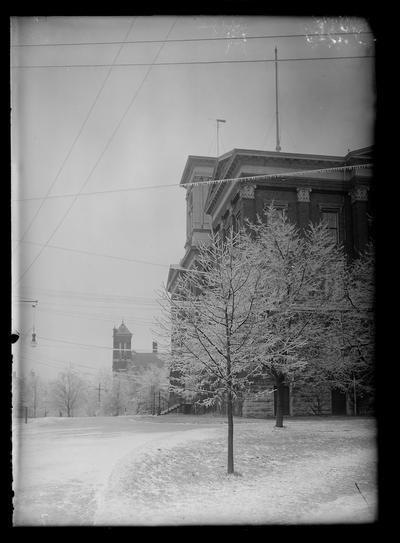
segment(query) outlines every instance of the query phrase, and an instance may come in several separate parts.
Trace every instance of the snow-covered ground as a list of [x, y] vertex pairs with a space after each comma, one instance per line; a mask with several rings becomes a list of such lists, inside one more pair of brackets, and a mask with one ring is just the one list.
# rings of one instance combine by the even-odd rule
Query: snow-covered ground
[[235, 428], [235, 476], [226, 476], [226, 439], [227, 427], [223, 418], [180, 416], [169, 415], [164, 417], [138, 417], [62, 419], [42, 420], [18, 425], [14, 439], [20, 462], [16, 472], [15, 525], [159, 525], [182, 524], [280, 524], [373, 522], [376, 518], [376, 460], [375, 424], [373, 419], [331, 418], [288, 419], [283, 429], [275, 429], [273, 420], [236, 419]]
[[169, 424], [164, 419], [161, 424], [154, 421], [155, 417], [87, 417], [83, 418], [46, 418], [29, 420], [28, 424], [20, 422], [13, 427], [13, 489], [15, 494], [13, 523], [17, 526], [26, 525], [91, 525], [103, 491], [115, 464], [128, 453], [137, 456], [156, 443], [177, 442], [178, 438], [187, 439], [198, 434], [206, 438], [213, 426], [221, 426], [221, 421], [204, 426], [183, 424]]

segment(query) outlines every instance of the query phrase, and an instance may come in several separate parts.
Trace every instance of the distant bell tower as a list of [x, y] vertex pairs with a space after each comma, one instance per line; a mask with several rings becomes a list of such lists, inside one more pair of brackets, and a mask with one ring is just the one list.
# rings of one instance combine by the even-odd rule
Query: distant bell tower
[[123, 320], [118, 329], [114, 327], [113, 330], [113, 372], [123, 372], [127, 371], [130, 367], [132, 359], [131, 342], [132, 338], [132, 334], [126, 326]]

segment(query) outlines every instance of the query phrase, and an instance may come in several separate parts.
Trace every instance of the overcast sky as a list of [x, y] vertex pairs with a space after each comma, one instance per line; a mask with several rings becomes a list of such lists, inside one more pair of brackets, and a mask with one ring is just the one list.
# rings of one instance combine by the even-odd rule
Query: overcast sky
[[[33, 369], [44, 378], [52, 378], [68, 364], [95, 377], [99, 368], [112, 369], [112, 328], [124, 321], [133, 334], [133, 349], [150, 352], [153, 339], [158, 340], [151, 323], [158, 312], [156, 291], [166, 282], [169, 265], [183, 258], [186, 230], [185, 190], [179, 187], [149, 188], [155, 185], [179, 184], [188, 155], [216, 155], [216, 117], [227, 121], [220, 127], [219, 154], [235, 148], [275, 150], [275, 83], [273, 62], [183, 64], [189, 62], [273, 59], [275, 45], [280, 59], [305, 59], [279, 63], [280, 144], [284, 152], [340, 155], [373, 144], [375, 88], [373, 58], [331, 59], [338, 56], [374, 56], [374, 38], [366, 21], [343, 18], [200, 17], [166, 16], [140, 17], [19, 17], [11, 19], [12, 181], [13, 249], [13, 327], [24, 334], [13, 351], [18, 372]], [[32, 348], [29, 342], [34, 318], [39, 346]], [[21, 298], [39, 300], [35, 313], [30, 304], [17, 301]], [[356, 34], [321, 36], [320, 32], [356, 32]], [[296, 34], [303, 36], [249, 39], [253, 36], [285, 36]], [[226, 38], [222, 40], [197, 41], [193, 38]], [[142, 190], [118, 191], [137, 187], [150, 187]], [[182, 64], [152, 65], [175, 62]], [[153, 43], [124, 43], [142, 41]]]

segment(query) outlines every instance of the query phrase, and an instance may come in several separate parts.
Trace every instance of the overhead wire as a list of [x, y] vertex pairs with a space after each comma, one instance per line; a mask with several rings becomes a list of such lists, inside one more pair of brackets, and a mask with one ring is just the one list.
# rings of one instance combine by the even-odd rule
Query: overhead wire
[[[91, 178], [91, 177], [114, 138], [122, 123], [133, 105], [151, 70], [153, 64], [150, 65], [139, 86], [136, 90], [128, 105], [113, 131], [106, 144], [82, 185], [78, 194], [80, 194]], [[19, 277], [16, 282], [17, 285], [31, 268], [41, 255], [49, 243], [53, 238], [69, 214], [78, 197], [76, 195], [74, 199], [67, 209], [54, 229], [52, 233], [33, 260]], [[166, 38], [168, 38], [176, 23], [178, 18], [178, 16], [171, 26], [167, 34]], [[157, 60], [163, 48], [162, 45], [154, 59], [153, 63]]]
[[[121, 63], [112, 65], [108, 63], [72, 64], [44, 65], [12, 65], [10, 69], [46, 69], [69, 68], [102, 68], [112, 66], [118, 67], [147, 66], [153, 67], [158, 66], [192, 65], [208, 65], [227, 64], [260, 63], [275, 62], [275, 59], [245, 59], [241, 60], [225, 60], [203, 61], [172, 61], [148, 63]], [[280, 58], [278, 62], [316, 61], [314, 60], [343, 60], [366, 59], [375, 58], [375, 55], [349, 55], [347, 56], [313, 57], [291, 58]]]
[[37, 242], [31, 241], [21, 240], [21, 243], [35, 245], [45, 247], [52, 249], [61, 250], [86, 255], [112, 259], [135, 263], [144, 264], [160, 267], [170, 267], [166, 264], [152, 262], [148, 261], [117, 256], [87, 251], [65, 247], [54, 245], [44, 244]]
[[125, 304], [113, 302], [114, 301], [109, 302], [99, 301], [95, 299], [91, 300], [84, 300], [77, 299], [78, 302], [87, 302], [85, 303], [77, 303], [73, 300], [62, 301], [54, 300], [45, 301], [42, 297], [41, 302], [41, 306], [45, 305], [61, 307], [74, 307], [87, 309], [90, 308], [98, 309], [99, 311], [110, 310], [133, 310], [137, 307], [139, 307], [141, 311], [145, 309], [153, 309], [158, 306], [158, 302], [141, 303], [143, 302], [128, 302]]
[[[37, 339], [53, 342], [60, 343], [64, 343], [74, 345], [81, 347], [93, 348], [100, 349], [110, 350], [112, 351], [116, 350], [112, 347], [101, 345], [91, 344], [76, 342], [69, 340], [65, 340], [53, 338], [42, 336], [37, 335]], [[146, 351], [134, 349], [118, 349], [117, 350], [123, 352], [132, 352], [132, 354], [136, 353], [141, 354], [145, 354], [150, 351]]]
[[[42, 249], [28, 267], [23, 273], [18, 280], [19, 282], [38, 258], [46, 247], [69, 251], [101, 257], [114, 258], [120, 260], [130, 261], [138, 263], [148, 264], [165, 267], [169, 267], [169, 265], [165, 264], [154, 263], [146, 261], [142, 261], [135, 259], [130, 259], [109, 255], [105, 255], [83, 251], [62, 247], [49, 245], [49, 242], [55, 234], [65, 219], [76, 200], [78, 196], [82, 196], [95, 193], [83, 193], [81, 192], [88, 181], [90, 177], [100, 160], [108, 146], [107, 144], [106, 146], [88, 177], [78, 193], [69, 196], [76, 198], [71, 205], [62, 219], [53, 232], [51, 236], [45, 244], [40, 244], [36, 242], [23, 242], [28, 243], [39, 245]], [[128, 108], [129, 109], [142, 86], [152, 66], [161, 65], [166, 63], [157, 63], [156, 61], [164, 46], [169, 40], [165, 39], [166, 40], [158, 40], [163, 45], [158, 52], [154, 60], [151, 64], [146, 64], [140, 63], [140, 65], [146, 65], [150, 67], [136, 93]], [[169, 186], [177, 186], [175, 185], [162, 185], [155, 187], [137, 187], [130, 189], [123, 189], [112, 191], [97, 191], [96, 194], [115, 192], [126, 190], [142, 190], [148, 188], [157, 188]], [[295, 60], [310, 60], [343, 58], [364, 58], [364, 56], [360, 57], [315, 57], [308, 59], [280, 59], [280, 61]], [[270, 61], [268, 58], [263, 60], [248, 60], [242, 62], [262, 62]], [[127, 112], [127, 110], [110, 138], [112, 139]], [[42, 204], [47, 199], [52, 197], [48, 194], [43, 198], [36, 198], [42, 200]], [[176, 22], [176, 20], [170, 29], [167, 36], [168, 37], [172, 30]], [[117, 58], [123, 46], [122, 45], [115, 58]], [[120, 66], [117, 64], [112, 64], [111, 67]], [[67, 197], [67, 195], [56, 196], [55, 197]], [[230, 62], [241, 62], [243, 61], [227, 61]], [[20, 238], [19, 243], [24, 241]], [[212, 61], [212, 63], [218, 62], [220, 61]], [[127, 42], [118, 42], [123, 44]], [[128, 37], [131, 27], [127, 35]]]
[[52, 366], [57, 368], [61, 366], [54, 366], [54, 364], [60, 364], [65, 367], [66, 366], [73, 365], [81, 367], [88, 369], [92, 369], [94, 370], [99, 369], [99, 367], [91, 366], [79, 363], [63, 360], [58, 359], [51, 357], [40, 355], [40, 360], [33, 357], [28, 356], [23, 353], [18, 353], [17, 358], [23, 358], [39, 364], [43, 363], [47, 363], [48, 366], [50, 362]]
[[[74, 319], [83, 319], [87, 322], [94, 321], [98, 321], [106, 323], [114, 323], [118, 318], [114, 315], [108, 317], [97, 314], [86, 313], [78, 312], [70, 312], [57, 309], [46, 308], [42, 308], [40, 313], [48, 313], [62, 317]], [[152, 322], [148, 322], [144, 320], [139, 321], [137, 315], [135, 319], [127, 315], [124, 317], [129, 321], [130, 325], [148, 328], [149, 327], [155, 324]]]
[[[117, 320], [117, 315], [106, 315], [98, 313], [96, 314], [77, 311], [69, 311], [55, 308], [41, 307], [40, 309], [40, 313], [48, 313], [61, 316], [69, 317], [74, 319], [79, 318], [85, 319], [85, 321], [97, 320], [98, 321], [112, 323]], [[129, 321], [129, 323], [135, 326], [139, 326], [148, 328], [149, 326], [153, 326], [154, 322], [143, 319], [137, 320], [140, 318], [138, 314], [134, 317], [128, 315], [124, 315], [124, 318]]]
[[[111, 75], [114, 65], [124, 46], [124, 41], [123, 41], [111, 64], [109, 69], [85, 117], [83, 122], [80, 127], [77, 134], [69, 148], [67, 153], [59, 168], [55, 177], [47, 190], [46, 196], [49, 195], [63, 170], [72, 152], [84, 129], [87, 124], [90, 117]], [[24, 237], [31, 228], [41, 210], [45, 200], [43, 200], [26, 228], [20, 237], [20, 242]], [[125, 38], [127, 39], [134, 25], [136, 18], [134, 18], [130, 25], [128, 32], [126, 33]]]
[[[370, 162], [345, 166], [341, 166], [308, 170], [301, 170], [286, 172], [234, 178], [222, 179], [213, 179], [205, 178], [201, 181], [189, 182], [182, 185], [178, 184], [174, 184], [171, 186], [191, 186], [212, 184], [234, 182], [246, 182], [250, 181], [255, 182], [259, 180], [275, 178], [284, 180], [288, 177], [299, 176], [307, 174], [313, 174], [343, 171], [364, 168], [369, 168], [373, 166]], [[137, 263], [170, 268], [170, 265], [135, 259], [85, 251], [61, 246], [49, 245], [49, 241], [55, 234], [63, 220], [62, 220], [55, 229], [46, 243], [42, 244], [38, 242], [28, 241], [21, 242], [40, 246], [41, 250], [25, 271], [19, 278], [19, 282], [36, 261], [45, 248], [49, 248], [61, 250], [99, 257], [108, 258]], [[75, 196], [75, 202], [79, 194], [79, 193]], [[62, 218], [65, 219], [66, 215]]]
[[57, 297], [71, 297], [95, 299], [101, 301], [109, 301], [134, 302], [141, 301], [145, 302], [148, 301], [152, 301], [155, 299], [152, 297], [140, 296], [134, 296], [110, 294], [101, 294], [90, 292], [85, 292], [65, 290], [55, 289], [51, 289], [39, 287], [34, 287], [27, 285], [21, 287], [21, 290], [34, 291], [38, 291], [45, 294], [45, 295]]
[[[159, 306], [158, 301], [144, 303], [142, 302], [127, 302], [126, 304], [109, 301], [111, 302], [93, 299], [81, 299], [77, 298], [73, 299], [68, 299], [65, 301], [59, 301], [60, 299], [69, 297], [62, 296], [55, 300], [48, 300], [41, 298], [41, 302], [39, 308], [46, 306], [61, 308], [72, 308], [95, 309], [101, 312], [105, 310], [114, 311], [127, 311], [125, 310], [133, 311], [137, 309], [141, 311], [148, 310], [153, 310]], [[21, 302], [17, 299], [13, 299], [13, 303], [18, 304]], [[76, 303], [76, 301], [81, 302], [87, 302], [85, 303]]]
[[[75, 193], [59, 195], [34, 197], [19, 199], [13, 201], [23, 201], [43, 199], [47, 199], [90, 196], [94, 195], [115, 193], [124, 192], [132, 192], [140, 190], [150, 190], [162, 188], [181, 187], [195, 186], [201, 184], [212, 184], [234, 182], [239, 181], [243, 182], [279, 178], [284, 182], [286, 177], [297, 176], [308, 174], [325, 173], [336, 171], [343, 171], [360, 168], [368, 167], [372, 167], [372, 163], [365, 163], [363, 164], [356, 164], [345, 166], [307, 170], [288, 171], [280, 173], [266, 174], [248, 177], [239, 177], [223, 179], [205, 179], [195, 182], [163, 184], [164, 185], [152, 185], [136, 187], [131, 187], [116, 189], [111, 189], [103, 191], [94, 191], [83, 193]], [[280, 157], [285, 156], [285, 152], [279, 154]]]
[[340, 31], [342, 32], [316, 33], [282, 34], [249, 36], [245, 34], [241, 36], [217, 37], [189, 38], [179, 38], [164, 40], [136, 40], [120, 42], [121, 41], [93, 42], [79, 42], [57, 43], [20, 44], [12, 44], [11, 48], [26, 47], [47, 47], [70, 46], [114, 45], [117, 45], [121, 43], [130, 44], [142, 44], [161, 43], [165, 40], [165, 43], [196, 42], [213, 41], [243, 41], [259, 39], [295, 38], [299, 38], [303, 37], [310, 38], [321, 38], [333, 36], [359, 36], [368, 34], [373, 36], [373, 32], [369, 31], [352, 31], [354, 32]]

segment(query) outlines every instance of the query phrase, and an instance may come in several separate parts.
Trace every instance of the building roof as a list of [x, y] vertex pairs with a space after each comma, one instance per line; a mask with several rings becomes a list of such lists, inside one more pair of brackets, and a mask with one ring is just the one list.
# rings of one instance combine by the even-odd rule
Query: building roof
[[163, 367], [164, 363], [157, 355], [157, 353], [151, 352], [149, 353], [133, 353], [132, 360], [132, 366], [140, 370], [145, 370], [151, 367], [159, 367], [157, 368]]
[[118, 329], [114, 328], [114, 332], [117, 334], [131, 335], [132, 337], [132, 334], [126, 326], [124, 322], [122, 320], [122, 322]]

